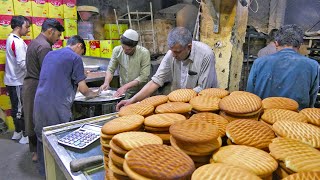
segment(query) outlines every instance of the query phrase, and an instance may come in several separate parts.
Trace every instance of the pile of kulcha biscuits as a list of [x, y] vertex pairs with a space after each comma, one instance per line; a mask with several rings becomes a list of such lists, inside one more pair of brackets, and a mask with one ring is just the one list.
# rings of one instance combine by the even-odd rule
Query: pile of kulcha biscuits
[[309, 108], [298, 111], [298, 103], [292, 99], [281, 97], [270, 97], [262, 100], [254, 94], [242, 91], [229, 92], [218, 88], [210, 88], [197, 93], [191, 89], [181, 89], [173, 91], [167, 96], [163, 95], [153, 96], [140, 102], [123, 107], [118, 113], [119, 117], [107, 122], [101, 129], [101, 146], [105, 156], [106, 179], [185, 179], [200, 180], [223, 179], [271, 179], [275, 177], [289, 179], [320, 179], [320, 108]]

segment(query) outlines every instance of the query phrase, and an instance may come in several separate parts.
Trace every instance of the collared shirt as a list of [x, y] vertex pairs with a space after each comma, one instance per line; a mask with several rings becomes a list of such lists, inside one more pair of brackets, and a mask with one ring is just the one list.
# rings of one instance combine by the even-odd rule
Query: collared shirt
[[167, 82], [171, 82], [171, 91], [178, 89], [184, 88], [188, 88], [193, 89], [198, 92], [206, 88], [217, 87], [217, 79], [215, 67], [215, 57], [213, 52], [211, 48], [207, 45], [201, 42], [193, 41], [190, 55], [188, 59], [181, 61], [177, 60], [174, 58], [171, 50], [168, 51], [165, 56], [162, 60], [160, 65], [156, 73], [152, 78], [155, 83], [162, 86]]
[[27, 73], [25, 79], [30, 79], [28, 78], [37, 79], [38, 81], [39, 78], [41, 67], [43, 60], [46, 55], [49, 51], [52, 51], [52, 45], [43, 34], [39, 34], [36, 39], [32, 40], [28, 47], [26, 57], [26, 61]]
[[73, 51], [70, 47], [66, 47], [61, 49], [49, 52], [45, 57], [43, 61], [40, 75], [39, 82], [36, 93], [34, 103], [34, 118], [35, 130], [37, 134], [41, 133], [43, 127], [68, 122], [71, 120], [72, 116], [71, 109], [72, 105], [78, 85], [78, 83], [86, 78], [84, 71], [83, 63], [81, 57]]
[[319, 87], [319, 66], [317, 62], [299, 54], [292, 49], [288, 48], [271, 55], [262, 57], [255, 60], [250, 72], [248, 80], [247, 89], [248, 92], [251, 92], [257, 95], [263, 99], [269, 97], [285, 97], [290, 98], [296, 100], [299, 104], [299, 109], [301, 109], [314, 106], [316, 99]]
[[120, 84], [122, 86], [134, 80], [135, 80], [139, 81], [139, 85], [128, 90], [127, 92], [131, 95], [133, 95], [139, 91], [148, 81], [148, 80], [150, 73], [150, 55], [149, 51], [145, 48], [141, 46], [137, 45], [134, 54], [131, 56], [125, 54], [123, 50], [122, 46], [118, 46], [113, 49], [112, 57], [109, 63], [107, 72], [108, 71], [112, 74], [114, 74], [115, 70], [119, 67]]
[[8, 86], [16, 86], [23, 85], [23, 81], [26, 75], [26, 56], [27, 46], [25, 42], [20, 37], [15, 34], [11, 33], [7, 39], [6, 42], [6, 60], [5, 69], [4, 84]]
[[273, 43], [270, 43], [265, 47], [261, 49], [258, 53], [258, 57], [260, 57], [276, 53], [277, 52], [276, 48], [275, 43], [271, 42]]

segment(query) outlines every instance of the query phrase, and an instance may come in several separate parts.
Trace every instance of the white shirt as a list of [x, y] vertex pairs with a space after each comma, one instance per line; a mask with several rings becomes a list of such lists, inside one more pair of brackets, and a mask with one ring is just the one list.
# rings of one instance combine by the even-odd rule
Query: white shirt
[[5, 71], [4, 84], [10, 86], [16, 86], [23, 85], [23, 81], [26, 75], [26, 56], [27, 46], [25, 42], [18, 36], [12, 33], [11, 33], [7, 39], [6, 44], [6, 58]]

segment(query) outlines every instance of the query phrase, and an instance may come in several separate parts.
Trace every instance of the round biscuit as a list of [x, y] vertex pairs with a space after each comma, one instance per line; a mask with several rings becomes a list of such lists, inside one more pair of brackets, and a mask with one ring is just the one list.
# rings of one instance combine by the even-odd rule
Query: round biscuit
[[282, 109], [266, 109], [260, 118], [264, 121], [270, 124], [273, 124], [278, 121], [287, 120], [294, 121], [307, 122], [308, 120], [306, 116], [293, 111]]
[[175, 139], [182, 142], [191, 143], [203, 143], [210, 142], [217, 139], [219, 135], [219, 131], [217, 126], [211, 124], [203, 121], [180, 121], [182, 122], [177, 122], [170, 126], [169, 132]]
[[308, 123], [315, 125], [319, 127], [320, 125], [320, 109], [318, 108], [304, 108], [306, 109], [302, 109], [299, 113], [300, 113], [304, 115], [308, 118]]
[[176, 148], [176, 149], [185, 153], [190, 156], [190, 155], [193, 156], [203, 156], [212, 155], [212, 152], [199, 153], [185, 150], [186, 149], [183, 149], [176, 144], [176, 139], [174, 139], [171, 135], [170, 137], [170, 143], [172, 147]]
[[144, 119], [144, 117], [136, 114], [137, 115], [130, 115], [117, 118], [110, 121], [104, 124], [101, 130], [102, 133], [108, 135], [112, 135], [117, 134], [123, 132], [130, 131], [134, 129], [139, 128], [143, 125]]
[[[133, 149], [126, 154], [125, 159], [125, 164], [134, 172], [144, 177], [152, 179], [182, 179], [187, 177], [192, 174], [195, 169], [194, 163], [190, 157], [184, 153], [170, 146], [153, 144], [151, 145], [146, 145]], [[126, 167], [124, 165], [126, 171]]]
[[179, 121], [186, 120], [186, 117], [180, 114], [174, 113], [164, 113], [162, 114], [156, 114], [146, 117], [144, 123], [146, 126], [158, 128], [170, 127], [173, 123]]
[[140, 102], [142, 103], [151, 105], [155, 107], [157, 106], [165, 103], [168, 102], [169, 98], [165, 95], [159, 95], [155, 96], [152, 96], [145, 99]]
[[231, 122], [238, 119], [247, 119], [258, 120], [260, 116], [260, 113], [250, 116], [234, 116], [227, 113], [223, 111], [219, 111], [219, 115], [226, 119], [230, 122]]
[[192, 175], [191, 180], [219, 180], [223, 179], [227, 180], [229, 179], [246, 180], [250, 179], [251, 180], [260, 180], [261, 178], [252, 173], [251, 172], [239, 167], [227, 164], [221, 163], [216, 163], [212, 164], [208, 164], [200, 167], [196, 169]]
[[262, 100], [262, 105], [263, 109], [286, 109], [288, 110], [297, 111], [299, 107], [299, 104], [294, 100], [289, 98], [283, 97], [269, 97]]
[[143, 116], [147, 116], [153, 113], [154, 109], [154, 106], [146, 104], [140, 103], [136, 103], [132, 104], [122, 107], [118, 113], [120, 117], [129, 115], [138, 114]]
[[189, 102], [193, 108], [194, 109], [197, 111], [204, 112], [216, 111], [219, 110], [219, 103], [221, 99], [217, 97], [209, 96], [197, 96], [193, 98]]
[[179, 89], [175, 90], [168, 94], [169, 101], [174, 102], [189, 102], [193, 97], [197, 96], [197, 92], [192, 89]]
[[222, 98], [228, 95], [229, 95], [229, 91], [219, 88], [209, 88], [201, 90], [198, 94], [200, 96], [211, 96], [215, 97]]
[[156, 113], [179, 113], [181, 114], [190, 112], [192, 110], [192, 106], [188, 103], [180, 102], [170, 102], [163, 104], [156, 107], [155, 112]]
[[283, 180], [319, 180], [320, 178], [320, 171], [316, 171], [318, 172], [301, 172], [290, 175], [282, 179]]
[[125, 155], [128, 151], [124, 149], [123, 149], [118, 146], [111, 140], [109, 144], [111, 149], [118, 154], [123, 155]]

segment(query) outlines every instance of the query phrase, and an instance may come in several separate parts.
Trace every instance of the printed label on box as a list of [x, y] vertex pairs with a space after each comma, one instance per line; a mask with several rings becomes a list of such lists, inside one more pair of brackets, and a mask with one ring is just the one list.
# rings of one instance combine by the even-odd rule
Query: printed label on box
[[49, 16], [47, 17], [54, 18], [63, 18], [63, 5], [62, 0], [48, 0]]
[[17, 15], [28, 16], [32, 16], [31, 5], [31, 1], [29, 0], [13, 0], [14, 6], [14, 14]]
[[[65, 29], [64, 22], [64, 20], [59, 18], [55, 18], [58, 22], [59, 20], [59, 23], [63, 26], [64, 26]], [[65, 39], [64, 34], [64, 32], [62, 32], [60, 38], [61, 40]]]
[[77, 0], [63, 0], [63, 6], [64, 14], [64, 18], [69, 19], [77, 19], [76, 1]]
[[12, 18], [12, 16], [8, 15], [0, 15], [0, 39], [7, 39], [12, 30], [10, 24], [10, 22]]
[[13, 1], [11, 0], [0, 0], [0, 14], [7, 15], [14, 15], [14, 10]]
[[91, 40], [93, 41], [89, 41], [90, 47], [90, 56], [96, 57], [100, 57], [100, 41], [96, 40]]
[[64, 34], [65, 38], [70, 38], [72, 36], [77, 35], [78, 30], [77, 27], [77, 20], [73, 19], [64, 19], [64, 27], [65, 29]]
[[100, 56], [104, 58], [111, 58], [112, 54], [112, 50], [113, 48], [112, 44], [112, 40], [100, 40]]
[[48, 17], [48, 0], [33, 0], [31, 4], [32, 4], [32, 13], [34, 17]]
[[86, 51], [85, 56], [90, 56], [90, 45], [89, 40], [84, 40], [86, 47]]

